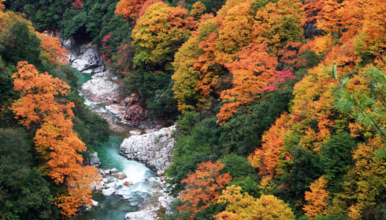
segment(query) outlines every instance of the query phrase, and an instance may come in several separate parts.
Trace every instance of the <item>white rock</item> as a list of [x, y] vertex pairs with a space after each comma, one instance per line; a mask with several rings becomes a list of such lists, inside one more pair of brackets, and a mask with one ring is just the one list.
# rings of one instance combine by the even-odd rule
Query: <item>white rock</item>
[[139, 130], [132, 130], [128, 132], [132, 135], [141, 135], [142, 131], [138, 129]]
[[120, 117], [124, 116], [125, 112], [125, 106], [124, 106], [120, 104], [111, 104], [113, 105], [109, 105], [105, 107], [108, 112], [113, 113], [111, 114], [118, 116], [122, 116]]
[[118, 170], [115, 168], [114, 168], [110, 170], [110, 173], [113, 174], [118, 173]]
[[91, 199], [91, 201], [93, 204], [93, 206], [98, 206], [99, 203], [96, 201]]
[[104, 62], [102, 56], [98, 51], [97, 46], [90, 43], [89, 44], [77, 45], [74, 41], [70, 40], [67, 40], [63, 42], [64, 47], [70, 52], [69, 61], [71, 62], [71, 66], [72, 66], [82, 72], [89, 73], [96, 73], [103, 72], [105, 68], [104, 66]]
[[106, 184], [107, 189], [108, 188], [112, 188], [117, 187], [117, 186], [116, 182], [113, 182]]
[[120, 85], [110, 80], [111, 76], [111, 73], [106, 71], [107, 72], [103, 72], [93, 75], [91, 80], [88, 81], [82, 85], [82, 93], [86, 94], [91, 100], [92, 101], [98, 103], [103, 103], [107, 104], [112, 103], [113, 100], [118, 100], [120, 99], [119, 94], [119, 89]]
[[129, 159], [136, 160], [146, 164], [149, 167], [156, 171], [158, 175], [162, 175], [164, 171], [170, 164], [170, 157], [171, 157], [175, 142], [171, 136], [174, 130], [175, 130], [175, 126], [170, 126], [172, 127], [163, 128], [157, 131], [141, 135], [134, 135], [124, 140], [120, 147], [120, 154], [125, 156]]
[[104, 189], [102, 190], [102, 194], [105, 196], [110, 196], [114, 194], [115, 192], [116, 191], [112, 188], [107, 188], [109, 189]]
[[160, 204], [163, 208], [167, 208], [168, 204], [167, 199], [164, 197], [159, 197], [158, 199], [160, 203]]

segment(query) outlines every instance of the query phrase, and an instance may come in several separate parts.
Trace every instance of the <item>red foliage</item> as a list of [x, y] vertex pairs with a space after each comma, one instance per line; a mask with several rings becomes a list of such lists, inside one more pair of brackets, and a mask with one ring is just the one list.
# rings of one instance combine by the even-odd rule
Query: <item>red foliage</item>
[[296, 78], [293, 74], [293, 73], [287, 70], [283, 71], [280, 71], [276, 72], [274, 76], [276, 78], [271, 82], [273, 83], [263, 88], [262, 91], [267, 91], [271, 92], [276, 91], [281, 91], [286, 89], [285, 87], [283, 88], [279, 88], [278, 85], [279, 85], [286, 82], [286, 79], [296, 79]]
[[108, 34], [110, 35], [106, 35], [102, 40], [102, 46], [105, 51], [105, 53], [103, 54], [103, 58], [105, 61], [108, 55], [110, 58], [111, 54], [111, 48], [112, 47], [108, 46], [109, 40], [112, 36], [112, 34]]
[[76, 5], [74, 6], [78, 9], [82, 9], [83, 7], [83, 2], [80, 0], [76, 0], [70, 5]]

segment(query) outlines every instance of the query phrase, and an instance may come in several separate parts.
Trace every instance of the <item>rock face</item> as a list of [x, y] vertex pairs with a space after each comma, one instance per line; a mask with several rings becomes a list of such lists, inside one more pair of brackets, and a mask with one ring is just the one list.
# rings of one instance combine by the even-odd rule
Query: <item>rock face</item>
[[170, 164], [170, 158], [175, 142], [171, 136], [175, 128], [174, 124], [173, 126], [156, 131], [141, 135], [134, 135], [124, 140], [120, 147], [120, 154], [130, 159], [136, 160], [140, 162], [144, 163], [150, 168], [156, 171], [158, 175], [162, 175], [164, 171]]
[[93, 78], [82, 85], [82, 91], [91, 101], [104, 104], [109, 104], [119, 100], [120, 99], [119, 94], [119, 83], [112, 79], [115, 78], [107, 71], [105, 72], [101, 72], [96, 74], [91, 77]]
[[148, 116], [148, 110], [146, 109], [141, 107], [139, 103], [137, 103], [130, 106], [127, 106], [125, 110], [125, 114], [124, 118], [126, 123], [133, 126], [137, 125]]
[[93, 152], [95, 153], [89, 153], [89, 158], [85, 158], [84, 160], [84, 164], [87, 165], [89, 165], [97, 167], [97, 168], [100, 167], [101, 163], [99, 158], [97, 152]]
[[70, 52], [70, 55], [69, 60], [72, 66], [82, 72], [89, 73], [97, 73], [105, 71], [104, 63], [103, 58], [99, 53], [96, 46], [90, 43], [88, 44], [79, 45], [74, 42], [74, 41], [70, 39], [63, 42], [63, 46]]

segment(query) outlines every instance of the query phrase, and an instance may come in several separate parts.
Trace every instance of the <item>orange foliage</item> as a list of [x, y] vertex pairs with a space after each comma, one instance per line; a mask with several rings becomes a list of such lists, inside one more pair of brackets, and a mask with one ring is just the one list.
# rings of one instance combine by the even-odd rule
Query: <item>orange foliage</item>
[[124, 18], [129, 19], [127, 18], [133, 19], [137, 18], [138, 14], [138, 12], [141, 8], [145, 1], [146, 0], [121, 0], [117, 3], [115, 13], [116, 15], [121, 14]]
[[187, 184], [186, 190], [180, 193], [181, 201], [188, 203], [177, 208], [178, 210], [183, 211], [191, 211], [192, 213], [189, 219], [194, 219], [195, 214], [202, 210], [206, 208], [211, 204], [217, 202], [219, 197], [220, 191], [231, 179], [230, 173], [220, 174], [219, 171], [223, 169], [225, 165], [218, 161], [215, 163], [209, 161], [198, 164], [198, 167], [194, 174], [190, 174], [187, 178], [180, 182]]
[[260, 44], [258, 45], [250, 46], [242, 48], [242, 50], [239, 54], [239, 59], [225, 66], [229, 69], [233, 76], [232, 81], [232, 88], [222, 91], [220, 97], [225, 103], [217, 117], [221, 125], [225, 124], [225, 121], [235, 113], [237, 108], [241, 105], [247, 105], [255, 100], [255, 98], [260, 98], [263, 88], [269, 84], [274, 79], [275, 69], [277, 65], [277, 61], [275, 57], [271, 57], [267, 52], [267, 44]]
[[305, 199], [309, 205], [304, 205], [303, 209], [306, 213], [306, 214], [311, 220], [315, 218], [318, 214], [323, 214], [325, 210], [328, 205], [327, 201], [329, 197], [329, 193], [326, 189], [328, 181], [322, 176], [317, 180], [313, 182], [310, 186], [311, 192], [307, 191], [305, 193]]
[[300, 50], [300, 48], [303, 44], [300, 42], [293, 42], [291, 41], [284, 46], [282, 50], [279, 51], [279, 55], [283, 56], [282, 57], [280, 61], [287, 65], [283, 68], [286, 70], [293, 71], [294, 67], [298, 67], [305, 66], [307, 61], [303, 58], [302, 59], [300, 55], [304, 52]]
[[[273, 71], [277, 64], [276, 57], [278, 52], [290, 41], [298, 41], [302, 33], [300, 25], [300, 19], [303, 14], [299, 2], [291, 0], [281, 0], [276, 3], [269, 3], [262, 9], [255, 12], [251, 1], [233, 0], [228, 0], [218, 12], [216, 17], [209, 15], [202, 16], [198, 29], [176, 54], [174, 66], [175, 72], [173, 76], [175, 96], [178, 102], [178, 108], [182, 111], [196, 109], [210, 108], [214, 96], [220, 95], [220, 99], [226, 103], [218, 115], [218, 123], [224, 124], [240, 105], [248, 105], [255, 99], [260, 97], [261, 89], [266, 86], [273, 76]], [[247, 48], [252, 48], [257, 51], [249, 57], [241, 54], [245, 53], [252, 54], [252, 52], [246, 52]], [[196, 106], [186, 105], [187, 100], [197, 103]], [[237, 63], [248, 64], [248, 67], [236, 67]], [[234, 62], [233, 69], [229, 69]], [[235, 61], [240, 58], [240, 61]]]
[[47, 59], [45, 60], [50, 63], [54, 63], [60, 65], [70, 63], [68, 62], [68, 58], [69, 52], [63, 47], [62, 47], [58, 37], [53, 37], [47, 36], [36, 31], [36, 35], [41, 39], [41, 45], [43, 52], [43, 53], [47, 54], [48, 57], [42, 56]]
[[144, 14], [148, 7], [155, 3], [162, 2], [162, 0], [146, 0], [142, 6], [138, 13], [138, 18], [136, 22], [138, 23], [140, 17]]
[[74, 115], [71, 108], [74, 107], [74, 103], [60, 104], [55, 100], [55, 95], [68, 95], [70, 87], [58, 78], [54, 78], [47, 73], [38, 73], [34, 66], [24, 61], [18, 63], [18, 71], [13, 74], [14, 82], [14, 90], [21, 92], [21, 98], [14, 103], [11, 108], [14, 112], [19, 123], [28, 128], [33, 122], [42, 125], [37, 131], [34, 139], [36, 150], [45, 163], [40, 165], [39, 169], [46, 175], [48, 174], [57, 184], [64, 183], [67, 189], [68, 194], [59, 195], [55, 200], [55, 204], [60, 208], [63, 216], [70, 217], [74, 215], [78, 207], [84, 204], [90, 204], [91, 184], [99, 178], [97, 174], [97, 168], [88, 166], [84, 167], [81, 166], [83, 160], [82, 155], [77, 152], [86, 151], [85, 144], [79, 139], [77, 134], [72, 129], [73, 125], [71, 119]]
[[285, 134], [289, 126], [288, 119], [288, 115], [285, 111], [281, 116], [281, 117], [277, 119], [274, 125], [266, 132], [264, 134], [262, 138], [263, 143], [261, 149], [257, 148], [254, 153], [249, 156], [248, 159], [253, 167], [259, 168], [259, 176], [270, 176], [272, 177], [278, 175], [277, 171], [278, 165], [280, 158], [283, 159], [285, 154], [283, 153], [284, 145]]

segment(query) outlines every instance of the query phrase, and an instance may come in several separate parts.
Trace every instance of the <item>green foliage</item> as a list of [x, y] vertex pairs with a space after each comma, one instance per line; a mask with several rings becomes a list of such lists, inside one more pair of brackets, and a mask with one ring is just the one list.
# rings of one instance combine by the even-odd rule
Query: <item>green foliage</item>
[[245, 158], [237, 155], [235, 154], [230, 154], [221, 159], [221, 161], [224, 165], [223, 173], [224, 172], [225, 173], [229, 172], [232, 178], [236, 178], [250, 175], [255, 173], [255, 169], [251, 166], [250, 162]]
[[53, 201], [49, 186], [42, 176], [40, 171], [35, 168], [31, 169], [30, 166], [32, 162], [31, 146], [26, 139], [26, 135], [23, 129], [0, 129], [0, 138], [2, 141], [0, 145], [0, 211], [2, 219], [50, 219], [55, 218], [53, 208]]
[[26, 22], [17, 21], [9, 30], [0, 40], [0, 44], [3, 44], [4, 46], [0, 52], [2, 55], [3, 60], [7, 63], [16, 65], [20, 61], [26, 61], [34, 65], [38, 68], [42, 68], [42, 63], [40, 57], [41, 48], [40, 45], [40, 40], [35, 34], [31, 34]]
[[0, 105], [15, 95], [13, 89], [13, 81], [11, 77], [12, 75], [11, 71], [7, 68], [6, 64], [2, 59], [0, 55]]
[[[349, 217], [344, 215], [334, 216], [327, 216], [319, 215], [317, 216], [316, 216], [314, 220], [347, 220], [348, 218]], [[304, 215], [300, 217], [296, 220], [308, 220], [310, 219], [306, 216]]]
[[[353, 137], [346, 133], [342, 133], [337, 135], [332, 136], [331, 140], [323, 146], [320, 153], [321, 157], [321, 161], [322, 161], [326, 179], [330, 180], [337, 179], [338, 182], [346, 172], [353, 167], [354, 163], [352, 156], [353, 151], [356, 147], [357, 143]], [[331, 181], [329, 185], [339, 185], [335, 181]]]
[[[110, 53], [114, 54], [116, 53], [119, 46], [131, 41], [131, 38], [132, 28], [123, 16], [119, 15], [118, 15], [116, 16], [115, 16], [110, 19], [104, 20], [105, 25], [103, 23], [102, 28], [99, 34], [93, 41], [96, 45], [100, 46], [102, 42], [102, 40], [106, 35], [110, 34], [112, 35], [110, 39], [109, 40], [109, 46], [111, 49]], [[103, 53], [103, 48], [101, 48], [101, 49]]]
[[78, 89], [78, 85], [77, 83], [78, 77], [74, 68], [69, 65], [62, 65], [50, 71], [49, 70], [49, 74], [62, 80], [68, 84], [71, 88], [72, 91], [76, 91]]
[[243, 194], [247, 192], [250, 195], [256, 198], [260, 197], [261, 196], [260, 191], [258, 178], [255, 176], [244, 176], [242, 177], [236, 178], [231, 181], [228, 185], [233, 185], [242, 187], [242, 189], [241, 191]]
[[314, 154], [308, 150], [300, 146], [295, 146], [290, 152], [292, 156], [293, 166], [290, 176], [291, 194], [296, 198], [300, 199], [304, 197], [304, 192], [309, 188], [310, 184], [320, 177], [323, 173], [323, 167], [319, 155]]
[[227, 124], [223, 126], [223, 131], [219, 140], [221, 144], [227, 152], [233, 152], [239, 155], [248, 156], [257, 147], [261, 146], [261, 137], [264, 131], [268, 130], [275, 121], [284, 111], [288, 111], [289, 102], [293, 97], [292, 90], [288, 89], [283, 91], [276, 91], [270, 94], [267, 98], [256, 103], [256, 104], [249, 107], [253, 111], [251, 115], [247, 113], [251, 110], [244, 108], [240, 108], [239, 110]]

